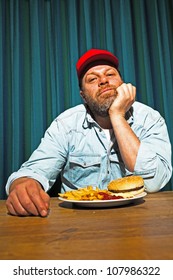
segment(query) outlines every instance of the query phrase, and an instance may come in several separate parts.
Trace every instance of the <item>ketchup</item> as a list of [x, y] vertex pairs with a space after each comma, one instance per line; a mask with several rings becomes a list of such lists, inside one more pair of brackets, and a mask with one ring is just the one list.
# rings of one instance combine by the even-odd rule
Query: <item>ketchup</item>
[[102, 192], [98, 192], [100, 193], [98, 194], [102, 196], [102, 200], [107, 200], [118, 199], [122, 199], [123, 197], [122, 196], [112, 195]]

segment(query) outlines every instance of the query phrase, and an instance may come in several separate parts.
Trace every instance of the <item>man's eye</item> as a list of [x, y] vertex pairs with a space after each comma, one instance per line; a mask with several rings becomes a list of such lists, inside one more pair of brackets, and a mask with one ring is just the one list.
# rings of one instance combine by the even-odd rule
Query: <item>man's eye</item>
[[92, 81], [96, 80], [96, 77], [92, 77], [94, 78], [91, 78], [90, 77], [89, 82], [94, 82]]

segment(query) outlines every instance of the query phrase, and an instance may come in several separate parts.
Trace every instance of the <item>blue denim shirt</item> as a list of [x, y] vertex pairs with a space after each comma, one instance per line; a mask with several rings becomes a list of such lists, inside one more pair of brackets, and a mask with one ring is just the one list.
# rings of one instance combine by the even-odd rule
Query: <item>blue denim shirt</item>
[[[62, 192], [72, 189], [85, 187], [88, 185], [97, 186], [101, 189], [105, 189], [111, 180], [132, 174], [126, 168], [122, 160], [116, 140], [113, 135], [111, 141], [108, 141], [105, 133], [99, 125], [98, 125], [87, 111], [85, 105], [79, 105], [65, 111], [55, 119], [47, 130], [38, 148], [34, 151], [29, 160], [24, 163], [18, 171], [13, 173], [8, 179], [6, 187], [7, 193], [11, 182], [20, 177], [27, 176], [35, 179], [39, 181], [47, 192], [54, 183], [58, 174], [61, 172], [62, 176]], [[164, 120], [158, 112], [147, 106], [136, 101], [130, 110], [127, 121], [141, 142], [133, 174], [143, 176], [147, 192], [154, 192], [164, 187], [169, 180], [172, 174], [171, 157], [171, 147], [166, 125]]]

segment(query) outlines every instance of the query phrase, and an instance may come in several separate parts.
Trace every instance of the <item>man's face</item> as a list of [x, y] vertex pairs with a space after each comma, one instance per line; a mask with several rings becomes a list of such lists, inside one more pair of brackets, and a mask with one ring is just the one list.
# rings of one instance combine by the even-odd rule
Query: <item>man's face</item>
[[118, 72], [114, 67], [107, 65], [99, 65], [91, 68], [86, 72], [82, 80], [82, 88], [80, 93], [85, 102], [86, 103], [87, 103], [90, 109], [94, 115], [98, 115], [103, 117], [108, 116], [108, 112], [109, 108], [116, 97], [116, 88], [120, 86], [123, 82]]

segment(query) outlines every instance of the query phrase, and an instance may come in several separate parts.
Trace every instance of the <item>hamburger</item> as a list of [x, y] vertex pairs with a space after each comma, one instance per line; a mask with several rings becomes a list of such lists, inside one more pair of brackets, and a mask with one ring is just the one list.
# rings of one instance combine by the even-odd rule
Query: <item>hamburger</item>
[[128, 176], [122, 178], [116, 179], [110, 182], [107, 187], [110, 192], [119, 196], [121, 196], [125, 198], [128, 198], [133, 197], [143, 192], [144, 192], [144, 181], [142, 177], [138, 176]]

